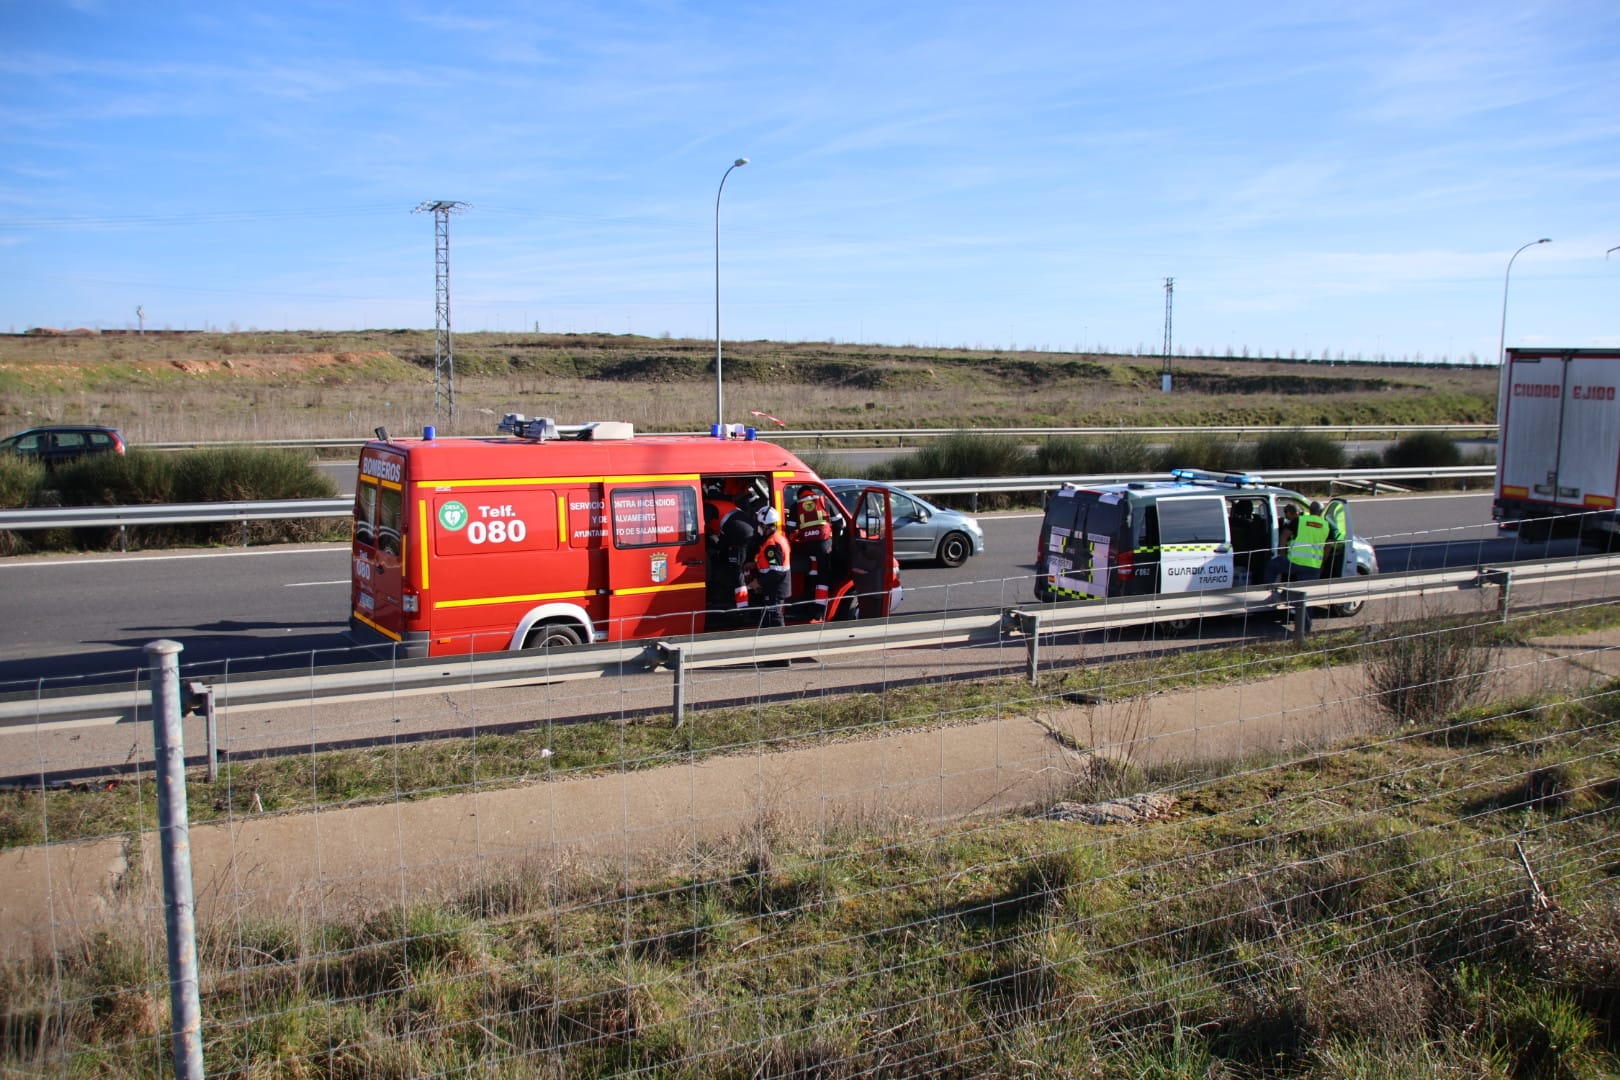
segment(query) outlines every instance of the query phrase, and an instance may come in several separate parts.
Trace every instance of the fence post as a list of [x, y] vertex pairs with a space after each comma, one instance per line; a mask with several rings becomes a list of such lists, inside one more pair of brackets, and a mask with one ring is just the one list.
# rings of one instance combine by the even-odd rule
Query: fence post
[[172, 1020], [174, 1066], [177, 1080], [200, 1080], [204, 1079], [195, 918], [187, 801], [178, 654], [184, 648], [179, 642], [163, 639], [146, 644], [151, 674], [155, 753], [158, 776], [158, 805]]

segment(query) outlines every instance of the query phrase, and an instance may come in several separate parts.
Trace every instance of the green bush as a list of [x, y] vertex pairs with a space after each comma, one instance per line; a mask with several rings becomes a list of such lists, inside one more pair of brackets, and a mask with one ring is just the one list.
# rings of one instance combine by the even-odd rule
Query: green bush
[[103, 454], [85, 457], [57, 467], [51, 475], [49, 484], [58, 494], [62, 505], [73, 506], [147, 504], [175, 502], [173, 482], [173, 455], [157, 451], [132, 450], [123, 455]]
[[1247, 448], [1222, 439], [1212, 434], [1182, 435], [1171, 443], [1159, 449], [1153, 460], [1154, 471], [1163, 472], [1178, 468], [1190, 468], [1214, 471], [1241, 470], [1253, 467], [1253, 459]]
[[1068, 436], [1055, 437], [1035, 447], [1032, 466], [1035, 475], [1051, 476], [1070, 475], [1121, 475], [1153, 471], [1153, 449], [1142, 436], [1129, 432], [1123, 432], [1100, 442]]
[[893, 459], [884, 470], [890, 479], [989, 477], [1030, 475], [1033, 468], [1032, 457], [1022, 441], [1009, 436], [985, 435], [959, 430], [927, 443], [914, 454]]
[[173, 487], [177, 502], [272, 500], [334, 497], [338, 491], [331, 479], [314, 469], [307, 454], [294, 450], [234, 447], [190, 452], [180, 456], [175, 463]]
[[1419, 432], [1406, 436], [1385, 448], [1382, 462], [1390, 468], [1416, 468], [1457, 466], [1463, 463], [1462, 451], [1451, 437], [1439, 432]]
[[7, 508], [22, 508], [33, 504], [44, 485], [46, 474], [44, 466], [37, 462], [14, 454], [0, 454], [0, 506]]
[[1309, 469], [1343, 468], [1346, 454], [1341, 443], [1321, 433], [1294, 430], [1269, 434], [1260, 440], [1255, 449], [1255, 461], [1258, 468]]
[[[35, 501], [71, 506], [98, 506], [274, 500], [335, 497], [338, 489], [331, 479], [315, 469], [307, 455], [297, 451], [257, 448], [225, 448], [173, 454], [135, 449], [124, 455], [100, 455], [79, 459], [42, 475]], [[123, 531], [105, 528], [37, 531], [12, 535], [0, 548], [0, 553], [15, 553], [26, 550], [103, 549], [116, 545], [145, 548], [216, 544], [303, 542], [335, 538], [347, 527], [320, 519], [171, 526], [138, 526]], [[9, 474], [0, 470], [0, 485]]]

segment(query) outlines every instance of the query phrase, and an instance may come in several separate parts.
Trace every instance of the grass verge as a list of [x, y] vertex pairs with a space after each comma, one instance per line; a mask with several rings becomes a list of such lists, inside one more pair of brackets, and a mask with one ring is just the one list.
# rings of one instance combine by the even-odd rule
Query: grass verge
[[[1620, 1069], [1613, 1018], [1620, 995], [1620, 891], [1614, 871], [1620, 707], [1613, 683], [1579, 700], [1427, 719], [1382, 737], [1278, 763], [1241, 763], [1203, 780], [1173, 779], [1179, 810], [1141, 827], [1095, 827], [1033, 817], [979, 819], [926, 830], [857, 831], [791, 844], [764, 834], [674, 860], [666, 871], [636, 876], [609, 864], [550, 867], [484, 881], [442, 902], [408, 901], [365, 919], [240, 918], [205, 929], [199, 952], [206, 1052], [211, 1075], [265, 1077], [446, 1075], [584, 1077], [1253, 1077], [1603, 1077]], [[40, 962], [0, 966], [7, 1071], [157, 1077], [170, 1072], [162, 946], [102, 935]], [[1552, 768], [1563, 777], [1556, 789], [1535, 782]], [[1141, 783], [1161, 789], [1166, 779], [1147, 770]]]

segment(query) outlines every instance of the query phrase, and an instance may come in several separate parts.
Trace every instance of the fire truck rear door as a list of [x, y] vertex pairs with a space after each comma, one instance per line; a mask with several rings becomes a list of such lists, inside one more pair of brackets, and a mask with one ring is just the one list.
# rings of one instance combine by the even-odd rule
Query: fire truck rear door
[[859, 610], [861, 617], [881, 617], [889, 614], [890, 598], [888, 583], [891, 569], [894, 564], [894, 545], [891, 504], [887, 490], [873, 487], [862, 490], [852, 509], [853, 521], [847, 538], [850, 545], [849, 562], [853, 584], [852, 592], [860, 597]]

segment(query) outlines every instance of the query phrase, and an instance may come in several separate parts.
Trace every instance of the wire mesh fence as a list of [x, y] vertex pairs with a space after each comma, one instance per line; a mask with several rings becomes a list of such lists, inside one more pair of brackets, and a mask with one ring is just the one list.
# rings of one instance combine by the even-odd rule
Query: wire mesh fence
[[[1374, 622], [1336, 631], [1325, 621], [1303, 646], [1258, 625], [1079, 636], [1045, 646], [1033, 685], [1020, 642], [898, 649], [775, 666], [748, 663], [694, 672], [686, 724], [672, 724], [666, 682], [646, 676], [488, 687], [335, 704], [317, 698], [219, 717], [222, 764], [212, 783], [195, 767], [187, 778], [203, 1044], [208, 1076], [696, 1076], [711, 1077], [1280, 1075], [1598, 1075], [1617, 1066], [1612, 1025], [1620, 988], [1616, 829], [1620, 609], [1554, 584], [1529, 614], [1391, 601]], [[7, 772], [73, 780], [19, 785], [5, 795], [0, 875], [4, 1070], [19, 1074], [171, 1075], [174, 1071], [152, 738], [148, 727], [40, 728], [4, 735]], [[124, 753], [126, 769], [81, 768]]]

